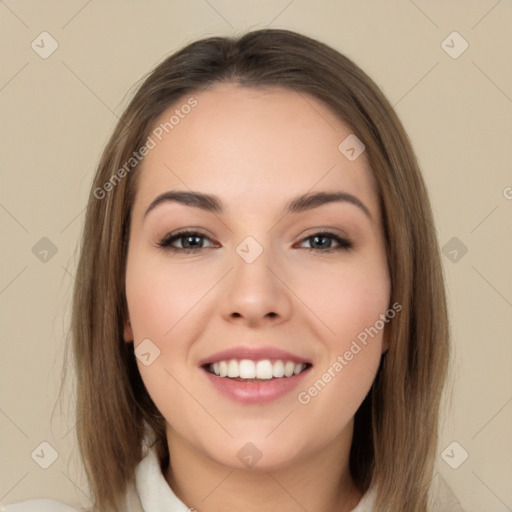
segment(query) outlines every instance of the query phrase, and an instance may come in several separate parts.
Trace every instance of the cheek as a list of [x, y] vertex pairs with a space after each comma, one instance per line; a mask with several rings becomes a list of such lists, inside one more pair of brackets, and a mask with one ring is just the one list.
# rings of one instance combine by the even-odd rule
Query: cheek
[[300, 285], [301, 295], [306, 298], [306, 302], [322, 322], [326, 329], [323, 339], [328, 340], [329, 347], [342, 350], [346, 344], [372, 326], [388, 308], [390, 296], [390, 283], [387, 269], [379, 259], [373, 262], [366, 262], [362, 261], [355, 264], [340, 265], [335, 270], [325, 271], [321, 269], [307, 271], [302, 274], [304, 277]]
[[370, 390], [379, 366], [380, 358], [375, 351], [363, 349], [349, 361], [342, 355], [320, 370], [298, 393], [297, 400], [299, 409], [297, 417], [302, 417], [307, 429], [316, 430], [321, 423], [324, 439], [332, 439], [345, 429], [352, 419]]
[[180, 384], [187, 369], [188, 340], [192, 338], [189, 333], [193, 325], [197, 324], [196, 316], [201, 308], [195, 307], [213, 284], [209, 283], [213, 278], [179, 268], [171, 269], [156, 258], [134, 254], [128, 263], [126, 274], [126, 294], [136, 353], [138, 345], [147, 339], [154, 343], [157, 348], [150, 345], [151, 360], [149, 364], [145, 364], [143, 358], [137, 358], [137, 364], [141, 377], [148, 392], [160, 412], [167, 418], [178, 418], [189, 399]]
[[151, 353], [158, 355], [149, 365], [145, 365], [143, 359], [137, 359], [138, 368], [147, 390], [160, 411], [168, 418], [174, 418], [178, 416], [189, 398], [179, 384], [186, 378], [196, 377], [195, 373], [189, 371], [190, 354], [190, 346], [201, 331], [205, 300], [206, 295], [219, 279], [217, 275], [205, 266], [201, 269], [195, 268], [193, 272], [185, 265], [172, 267], [161, 257], [138, 256], [135, 250], [132, 259], [128, 261], [126, 276], [126, 292], [128, 308], [136, 352], [139, 345], [144, 340], [148, 339], [157, 346], [149, 345]]
[[304, 385], [298, 394], [297, 399], [307, 416], [313, 418], [323, 417], [327, 414], [329, 419], [325, 424], [325, 429], [333, 435], [348, 423], [359, 407], [370, 389], [380, 364], [383, 334], [391, 319], [383, 322], [380, 315], [386, 315], [389, 306], [390, 292], [390, 283], [387, 268], [380, 259], [373, 262], [364, 262], [360, 265], [341, 266], [334, 272], [327, 274], [318, 271], [312, 293], [308, 294], [317, 309], [315, 311], [329, 329], [323, 337], [326, 350], [310, 379]]
[[181, 323], [181, 319], [193, 317], [194, 311], [207, 292], [215, 283], [218, 278], [210, 273], [191, 271], [184, 268], [176, 268], [171, 271], [168, 266], [162, 266], [158, 261], [148, 262], [135, 259], [127, 265], [126, 286], [126, 292], [129, 314], [135, 340], [146, 338], [153, 338], [157, 340], [162, 340], [172, 336], [172, 332], [179, 324], [180, 330], [187, 322]]

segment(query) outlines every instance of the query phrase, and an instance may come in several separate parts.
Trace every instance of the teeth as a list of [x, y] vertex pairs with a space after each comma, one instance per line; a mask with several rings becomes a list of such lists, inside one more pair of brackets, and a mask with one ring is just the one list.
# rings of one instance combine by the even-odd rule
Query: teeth
[[227, 377], [234, 378], [235, 378], [239, 377], [240, 373], [239, 372], [239, 365], [237, 361], [235, 360], [231, 360], [228, 362], [228, 366]]
[[256, 365], [256, 375], [258, 379], [270, 379], [273, 377], [272, 372], [273, 368], [272, 363], [268, 360], [261, 360], [263, 361], [258, 361]]
[[284, 376], [284, 366], [283, 362], [279, 360], [275, 362], [272, 368], [272, 373], [273, 377], [279, 378]]
[[289, 377], [293, 375], [295, 367], [295, 364], [292, 362], [287, 362], [284, 367], [284, 373], [286, 377]]
[[239, 374], [240, 378], [252, 379], [256, 378], [256, 367], [253, 361], [249, 360], [242, 360], [239, 364]]
[[234, 359], [227, 361], [220, 361], [209, 365], [209, 371], [220, 377], [251, 379], [259, 379], [266, 380], [274, 378], [290, 377], [299, 374], [306, 368], [307, 364], [297, 364], [291, 361], [286, 361], [278, 360], [273, 363], [268, 359], [255, 362], [251, 360], [245, 359], [239, 361]]

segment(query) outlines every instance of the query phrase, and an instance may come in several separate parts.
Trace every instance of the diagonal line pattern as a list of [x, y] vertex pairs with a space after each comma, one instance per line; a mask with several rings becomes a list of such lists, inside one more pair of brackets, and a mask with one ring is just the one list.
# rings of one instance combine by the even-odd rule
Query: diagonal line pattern
[[482, 219], [470, 232], [471, 233], [473, 233], [488, 217], [497, 209], [499, 205], [496, 205], [494, 209]]
[[4, 205], [0, 203], [0, 207], [19, 225], [28, 235], [29, 232], [21, 222], [8, 210], [7, 209]]
[[510, 398], [491, 418], [473, 435], [472, 440], [491, 423], [501, 412], [512, 400], [512, 398]]
[[0, 408], [0, 413], [1, 413], [18, 429], [28, 440], [29, 438], [29, 437], [14, 421], [1, 409]]
[[512, 303], [493, 286], [477, 269], [472, 265], [473, 270], [493, 289], [510, 307], [512, 307]]
[[22, 72], [29, 63], [30, 62], [26, 62], [8, 81], [0, 88], [0, 92], [19, 74]]
[[278, 480], [269, 472], [266, 472], [292, 500], [299, 505], [301, 509], [307, 512], [307, 509], [299, 502], [297, 500]]
[[212, 10], [214, 10], [228, 25], [232, 28], [234, 28], [234, 26], [218, 11], [208, 0], [204, 0], [204, 2], [208, 4]]
[[87, 493], [82, 490], [80, 486], [75, 483], [65, 472], [61, 470], [61, 472], [75, 487], [78, 490], [92, 503], [92, 499], [91, 498]]
[[74, 71], [70, 68], [68, 64], [61, 60], [61, 63], [80, 81], [98, 100], [119, 120], [119, 116], [110, 107], [94, 90], [90, 88], [82, 78]]
[[27, 472], [2, 496], [1, 495], [0, 500], [2, 500], [6, 498], [8, 494], [10, 494], [15, 487], [30, 473], [28, 472]]
[[304, 94], [297, 90], [293, 91], [302, 98], [302, 100], [308, 104], [311, 109], [315, 111], [316, 114], [331, 127], [331, 129], [335, 130], [335, 127], [321, 114], [305, 96]]
[[295, 0], [291, 0], [274, 18], [266, 25], [269, 26], [282, 14], [283, 14], [284, 11], [288, 9], [288, 8], [294, 1]]
[[437, 29], [439, 29], [439, 26], [424, 12], [413, 0], [409, 0], [411, 4], [415, 6]]
[[484, 72], [474, 61], [471, 61], [474, 66], [494, 85], [510, 102], [512, 102], [512, 98], [505, 93], [505, 91], [499, 87], [497, 83], [491, 79], [491, 77]]
[[489, 13], [502, 1], [500, 0], [498, 0], [480, 19], [470, 28], [474, 29], [484, 18], [486, 18]]
[[0, 290], [0, 295], [19, 277], [28, 267], [28, 265], [26, 265], [11, 281]]
[[265, 438], [269, 437], [289, 416], [296, 410], [294, 409], [292, 409], [274, 428], [265, 436]]
[[[212, 489], [201, 501], [203, 502], [226, 480], [233, 472], [231, 471]], [[192, 508], [191, 510], [193, 510]]]
[[409, 89], [402, 95], [398, 101], [392, 105], [392, 108], [395, 108], [405, 97], [423, 81], [438, 65], [440, 61], [438, 61]]
[[12, 8], [8, 6], [5, 0], [0, 0], [0, 3], [4, 5], [28, 30], [30, 28], [19, 15], [14, 12]]
[[493, 494], [507, 509], [507, 510], [512, 511], [512, 508], [500, 498], [495, 491], [488, 486], [475, 472], [475, 471], [472, 470], [473, 475]]
[[69, 222], [66, 225], [60, 232], [62, 234], [77, 218], [85, 211], [87, 207], [85, 207]]
[[84, 10], [87, 5], [89, 5], [92, 0], [88, 0], [70, 19], [60, 28], [63, 29], [74, 19]]

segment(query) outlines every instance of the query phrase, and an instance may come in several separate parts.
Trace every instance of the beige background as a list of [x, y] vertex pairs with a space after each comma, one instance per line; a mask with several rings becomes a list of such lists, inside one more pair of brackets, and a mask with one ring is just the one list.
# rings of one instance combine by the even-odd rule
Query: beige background
[[[271, 1], [198, 0], [186, 1], [0, 1], [2, 64], [0, 73], [1, 135], [2, 146], [0, 208], [2, 235], [2, 264], [0, 272], [0, 299], [2, 310], [2, 336], [0, 421], [1, 439], [0, 502], [4, 504], [34, 497], [53, 497], [73, 504], [88, 503], [86, 485], [76, 457], [72, 413], [56, 406], [79, 234], [89, 187], [100, 152], [136, 83], [158, 62], [179, 47], [203, 36], [236, 34], [265, 26], [294, 29], [329, 43], [352, 58], [381, 86], [403, 121], [419, 157], [430, 193], [442, 247], [454, 236], [467, 247], [467, 253], [454, 262], [443, 255], [456, 351], [451, 409], [440, 437], [438, 468], [468, 511], [493, 512], [512, 510], [512, 264], [512, 56], [512, 1], [485, 1]], [[48, 59], [42, 59], [30, 46], [42, 31], [48, 31], [60, 46]], [[469, 43], [469, 48], [457, 58], [450, 57], [440, 44], [455, 30]], [[43, 263], [31, 250], [42, 237], [49, 238], [58, 252]], [[46, 471], [37, 464], [42, 442], [48, 442], [59, 455]], [[454, 465], [467, 450], [469, 459], [453, 470], [440, 455], [453, 440], [460, 444], [448, 452]], [[452, 51], [460, 50], [462, 41], [454, 39]]]

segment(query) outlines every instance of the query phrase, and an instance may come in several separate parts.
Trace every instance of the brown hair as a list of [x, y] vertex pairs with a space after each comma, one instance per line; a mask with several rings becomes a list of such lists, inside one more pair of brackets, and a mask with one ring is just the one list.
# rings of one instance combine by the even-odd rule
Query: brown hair
[[382, 512], [426, 512], [436, 447], [440, 401], [449, 357], [449, 331], [443, 277], [433, 218], [427, 192], [411, 144], [394, 110], [374, 82], [348, 58], [323, 43], [288, 30], [263, 29], [232, 38], [212, 37], [194, 42], [164, 60], [147, 76], [124, 112], [102, 154], [89, 198], [74, 292], [71, 331], [77, 379], [77, 439], [97, 511], [120, 511], [123, 496], [141, 456], [144, 421], [155, 431], [160, 458], [169, 460], [165, 434], [165, 421], [147, 393], [137, 369], [132, 345], [123, 341], [123, 327], [127, 312], [125, 293], [125, 269], [131, 208], [136, 188], [137, 165], [125, 168], [134, 151], [143, 146], [157, 118], [177, 101], [214, 83], [233, 82], [249, 87], [282, 86], [320, 99], [362, 140], [380, 201], [391, 283], [391, 303], [398, 302], [404, 309], [385, 329], [390, 348], [383, 357], [371, 390], [356, 414], [350, 465], [353, 478], [363, 493], [371, 485], [377, 489], [377, 509]]

